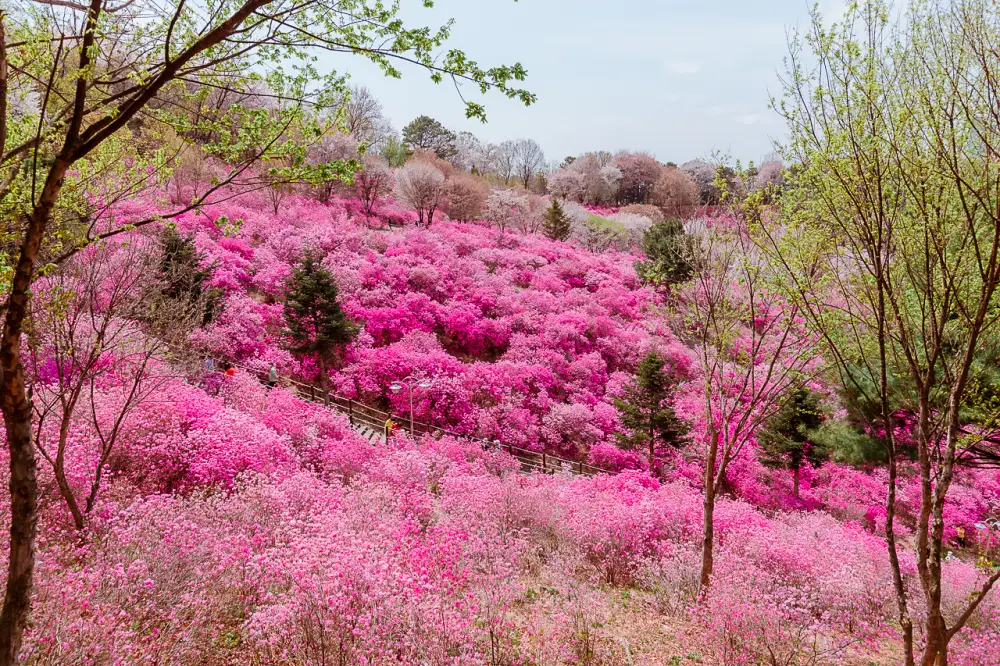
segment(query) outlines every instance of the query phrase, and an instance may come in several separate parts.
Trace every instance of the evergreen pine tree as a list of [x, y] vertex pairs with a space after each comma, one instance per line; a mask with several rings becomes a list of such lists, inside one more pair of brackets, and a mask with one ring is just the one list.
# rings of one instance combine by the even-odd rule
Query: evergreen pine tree
[[619, 441], [624, 448], [647, 449], [652, 469], [657, 446], [677, 446], [684, 442], [689, 429], [685, 423], [677, 417], [668, 401], [676, 383], [666, 369], [666, 359], [655, 351], [650, 351], [639, 364], [635, 376], [626, 387], [624, 395], [614, 401], [626, 431], [618, 434]]
[[817, 464], [829, 458], [827, 448], [813, 435], [825, 421], [816, 393], [805, 389], [798, 389], [757, 434], [757, 442], [761, 449], [760, 461], [766, 465], [792, 470], [794, 494], [798, 498], [800, 470], [804, 463]]
[[659, 286], [668, 286], [686, 281], [691, 277], [693, 270], [691, 263], [691, 240], [684, 230], [680, 220], [666, 220], [652, 226], [645, 232], [642, 245], [646, 259], [636, 263], [635, 268], [638, 276], [644, 283]]
[[565, 213], [561, 204], [557, 198], [553, 197], [550, 205], [545, 214], [543, 230], [546, 236], [554, 240], [565, 240], [569, 237], [571, 230], [571, 223], [569, 218]]
[[358, 325], [344, 313], [339, 302], [337, 285], [331, 273], [323, 267], [318, 257], [308, 250], [293, 272], [286, 285], [287, 292], [284, 310], [291, 350], [297, 353], [316, 355], [324, 397], [328, 396], [328, 379], [327, 370], [341, 346], [353, 340], [358, 331]]
[[206, 283], [212, 272], [212, 266], [205, 267], [205, 256], [197, 250], [192, 238], [180, 235], [174, 228], [166, 228], [160, 236], [160, 251], [158, 272], [161, 295], [181, 305], [185, 320], [193, 317], [195, 325], [204, 325], [212, 321], [222, 293], [216, 289], [206, 289]]

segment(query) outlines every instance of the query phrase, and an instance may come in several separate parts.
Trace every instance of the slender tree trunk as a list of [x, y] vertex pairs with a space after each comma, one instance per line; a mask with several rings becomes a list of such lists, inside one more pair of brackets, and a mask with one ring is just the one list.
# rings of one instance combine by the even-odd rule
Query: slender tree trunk
[[925, 389], [920, 396], [920, 407], [918, 419], [918, 437], [921, 492], [921, 502], [916, 535], [916, 558], [917, 570], [924, 594], [926, 607], [925, 632], [925, 645], [921, 661], [922, 666], [934, 666], [943, 652], [946, 638], [944, 621], [941, 610], [941, 552], [939, 535], [944, 531], [937, 528], [944, 525], [936, 505], [932, 480], [930, 407], [929, 396]]
[[793, 495], [795, 498], [799, 498], [800, 490], [800, 468], [797, 464], [793, 469]]
[[0, 342], [0, 410], [3, 414], [10, 458], [11, 523], [7, 583], [0, 618], [0, 666], [12, 666], [16, 663], [29, 611], [35, 558], [34, 548], [37, 520], [37, 492], [36, 464], [32, 432], [32, 408], [27, 398], [23, 366], [21, 358], [21, 336], [30, 298], [30, 287], [34, 274], [34, 266], [52, 210], [58, 197], [69, 162], [60, 154], [51, 167], [37, 204], [27, 220], [27, 227], [12, 280]]
[[654, 471], [655, 467], [655, 426], [653, 421], [653, 417], [651, 414], [648, 433], [649, 439], [649, 466], [651, 475]]
[[896, 592], [900, 624], [902, 629], [903, 649], [906, 666], [914, 666], [913, 637], [913, 624], [907, 609], [905, 588], [902, 578], [901, 567], [899, 562], [894, 525], [896, 501], [897, 474], [898, 474], [895, 450], [895, 443], [891, 438], [891, 432], [889, 432], [888, 453], [888, 488], [886, 508], [886, 538], [893, 579], [894, 588]]
[[324, 404], [329, 405], [330, 403], [329, 390], [329, 381], [326, 358], [322, 354], [317, 354], [320, 376], [320, 385], [323, 392]]
[[703, 524], [702, 563], [700, 577], [700, 587], [702, 591], [706, 590], [710, 584], [714, 566], [713, 552], [714, 542], [714, 512], [716, 496], [716, 464], [719, 442], [719, 435], [713, 426], [709, 425], [709, 453], [705, 464], [703, 510]]
[[79, 531], [84, 529], [84, 517], [65, 473], [65, 450], [67, 442], [73, 409], [73, 403], [65, 407], [66, 412], [63, 416], [60, 426], [58, 448], [53, 465], [53, 470], [59, 491], [65, 502], [73, 519], [75, 528]]

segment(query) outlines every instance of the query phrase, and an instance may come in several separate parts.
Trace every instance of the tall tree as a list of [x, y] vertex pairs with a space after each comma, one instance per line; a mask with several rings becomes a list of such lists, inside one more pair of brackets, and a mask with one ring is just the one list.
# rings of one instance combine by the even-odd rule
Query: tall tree
[[[162, 299], [146, 299], [161, 309], [184, 312], [184, 319], [194, 319], [201, 325], [207, 324], [213, 318], [220, 296], [218, 290], [208, 289], [206, 283], [212, 273], [212, 266], [205, 266], [205, 256], [197, 250], [192, 237], [182, 236], [175, 229], [168, 227], [160, 235], [160, 251], [157, 271]], [[161, 305], [168, 301], [173, 302], [166, 309]]]
[[339, 300], [339, 291], [335, 280], [331, 273], [322, 266], [320, 258], [308, 250], [291, 274], [286, 286], [285, 319], [292, 351], [302, 354], [315, 355], [319, 371], [319, 377], [325, 400], [329, 400], [329, 379], [328, 370], [336, 361], [337, 353], [357, 335], [358, 325], [344, 313]]
[[509, 184], [517, 175], [516, 144], [514, 141], [507, 140], [496, 146], [496, 148], [492, 165], [497, 176], [503, 180], [505, 184]]
[[566, 214], [558, 198], [552, 197], [551, 203], [544, 216], [543, 227], [545, 235], [551, 239], [563, 241], [570, 237], [572, 230], [572, 222]]
[[[279, 155], [293, 155], [297, 167], [285, 174], [290, 179], [313, 177], [328, 180], [331, 171], [349, 175], [353, 169], [343, 164], [304, 168], [304, 143], [294, 137], [318, 136], [307, 109], [327, 106], [344, 88], [345, 77], [318, 71], [319, 51], [354, 54], [371, 60], [389, 76], [400, 77], [399, 62], [411, 63], [430, 71], [435, 82], [446, 76], [475, 83], [481, 89], [495, 89], [528, 105], [535, 97], [515, 84], [527, 75], [521, 64], [483, 69], [457, 49], [439, 53], [451, 29], [410, 28], [398, 16], [398, 5], [351, 0], [209, 0], [192, 4], [183, 0], [86, 1], [10, 0], [0, 16], [0, 214], [8, 223], [4, 231], [5, 264], [13, 267], [0, 332], [0, 401], [9, 448], [11, 515], [7, 582], [0, 618], [0, 666], [12, 666], [17, 660], [30, 604], [33, 577], [38, 494], [32, 432], [32, 408], [27, 398], [21, 341], [37, 265], [63, 262], [94, 241], [184, 213], [212, 200], [222, 187], [236, 183], [263, 187], [258, 160]], [[132, 159], [131, 133], [163, 129], [165, 124], [183, 136], [205, 135], [214, 157], [228, 165], [224, 174], [186, 205], [140, 220], [117, 223], [106, 213], [117, 201], [151, 185], [165, 171], [171, 155], [161, 150]], [[242, 100], [252, 93], [267, 104], [220, 102], [208, 108], [198, 102], [209, 97], [224, 99], [218, 92], [233, 92], [232, 99]], [[482, 104], [466, 101], [468, 116], [484, 118]], [[103, 187], [98, 197], [84, 196], [96, 183]], [[10, 99], [38, 102], [11, 105]]]
[[421, 115], [409, 123], [403, 130], [403, 140], [407, 147], [412, 151], [420, 149], [430, 151], [442, 159], [448, 159], [454, 156], [458, 150], [456, 146], [457, 135], [446, 128], [438, 121], [425, 115]]
[[667, 367], [667, 360], [653, 349], [641, 361], [632, 380], [627, 385], [623, 395], [615, 400], [622, 424], [628, 430], [618, 435], [619, 441], [627, 448], [647, 448], [650, 468], [654, 470], [657, 448], [668, 446], [678, 446], [685, 441], [689, 427], [677, 417], [669, 401], [677, 382]]
[[642, 153], [636, 153], [622, 152], [615, 156], [613, 163], [621, 173], [615, 200], [620, 204], [646, 203], [652, 194], [654, 186], [660, 178], [663, 167], [657, 160], [650, 156]]
[[[155, 363], [154, 358], [167, 350], [169, 335], [156, 335], [180, 326], [187, 308], [160, 307], [162, 302], [150, 293], [170, 288], [156, 277], [146, 250], [133, 243], [106, 242], [94, 246], [65, 265], [64, 269], [38, 282], [27, 342], [27, 368], [33, 391], [31, 403], [35, 414], [35, 447], [51, 469], [58, 490], [77, 529], [82, 530], [98, 499], [104, 474], [131, 414], [143, 403], [152, 399], [170, 375], [163, 364]], [[71, 481], [67, 459], [73, 460], [72, 449], [82, 445], [72, 436], [82, 424], [98, 439], [96, 457], [82, 456], [91, 466], [82, 470], [90, 486], [86, 491]], [[116, 392], [110, 419], [98, 417], [95, 393]], [[145, 322], [153, 332], [142, 330], [137, 321]]]
[[367, 215], [372, 216], [382, 197], [386, 196], [391, 192], [393, 185], [393, 177], [391, 172], [380, 158], [370, 155], [366, 155], [361, 158], [362, 170], [356, 173], [354, 179], [355, 191], [364, 208]]
[[642, 241], [642, 248], [646, 258], [635, 263], [636, 273], [644, 283], [664, 287], [669, 287], [690, 279], [694, 271], [692, 264], [694, 248], [692, 238], [685, 233], [682, 223], [675, 219], [669, 219], [652, 225], [644, 234]]
[[519, 139], [513, 143], [513, 169], [516, 176], [524, 187], [528, 188], [534, 176], [545, 164], [544, 153], [539, 145], [532, 139]]
[[[902, 15], [886, 0], [852, 5], [843, 21], [830, 28], [816, 12], [808, 32], [792, 40], [785, 96], [776, 103], [789, 125], [788, 161], [797, 165], [781, 198], [784, 219], [780, 229], [762, 225], [771, 261], [785, 269], [784, 280], [803, 313], [827, 342], [828, 357], [836, 363], [843, 381], [879, 408], [881, 424], [892, 424], [900, 407], [912, 414], [920, 499], [914, 529], [916, 584], [904, 583], [895, 526], [900, 444], [892, 427], [884, 428], [888, 467], [885, 529], [906, 665], [946, 666], [949, 645], [1000, 579], [1000, 570], [985, 571], [978, 587], [951, 610], [942, 602], [945, 509], [956, 468], [978, 439], [965, 434], [964, 415], [975, 391], [978, 352], [997, 339], [996, 297], [1000, 279], [1000, 186], [996, 157], [1000, 152], [1000, 119], [995, 110], [1000, 91], [995, 58], [1000, 49], [1000, 12], [991, 0], [915, 0]], [[979, 410], [977, 430], [994, 431], [999, 417], [993, 404]], [[921, 595], [919, 620], [913, 614], [914, 594]], [[915, 639], [917, 621], [921, 622], [922, 646]]]
[[695, 351], [702, 412], [696, 423], [696, 439], [704, 450], [702, 560], [700, 578], [702, 589], [710, 586], [714, 569], [714, 512], [719, 491], [726, 485], [728, 469], [752, 440], [753, 434], [776, 413], [788, 394], [804, 384], [816, 369], [815, 336], [805, 328], [797, 306], [788, 304], [770, 288], [775, 272], [755, 248], [740, 210], [735, 206], [728, 217], [717, 218], [713, 226], [697, 230], [692, 247], [692, 279], [678, 288], [674, 295], [674, 317], [670, 320], [677, 336]]
[[369, 89], [363, 86], [354, 86], [349, 89], [349, 94], [346, 102], [343, 106], [344, 116], [343, 121], [344, 129], [358, 141], [367, 145], [369, 152], [376, 152], [380, 151], [389, 137], [394, 135], [394, 130], [384, 114], [382, 105]]
[[801, 467], [806, 464], [817, 464], [829, 458], [825, 443], [814, 435], [825, 420], [817, 394], [801, 387], [794, 391], [774, 416], [769, 419], [757, 434], [757, 441], [761, 449], [760, 459], [765, 465], [791, 470], [793, 477], [793, 495], [799, 497]]
[[410, 207], [418, 213], [418, 220], [420, 224], [431, 225], [436, 211], [446, 202], [447, 188], [447, 182], [444, 175], [434, 166], [427, 162], [414, 160], [397, 170], [395, 176], [395, 193], [400, 202]]

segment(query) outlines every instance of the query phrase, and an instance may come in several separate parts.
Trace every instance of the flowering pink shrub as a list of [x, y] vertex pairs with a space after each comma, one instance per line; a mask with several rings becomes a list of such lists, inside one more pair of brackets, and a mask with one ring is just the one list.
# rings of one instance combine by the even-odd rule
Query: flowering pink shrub
[[[266, 203], [247, 196], [180, 217], [176, 223], [183, 233], [194, 233], [199, 248], [213, 264], [212, 284], [226, 292], [218, 320], [192, 335], [191, 342], [217, 356], [275, 366], [314, 379], [316, 370], [306, 359], [294, 359], [283, 349], [281, 308], [285, 280], [306, 246], [325, 253], [324, 264], [336, 275], [346, 311], [365, 326], [362, 336], [346, 352], [344, 364], [332, 379], [338, 393], [406, 413], [410, 396], [389, 392], [391, 383], [415, 372], [436, 378], [434, 388], [414, 396], [415, 418], [483, 437], [513, 436], [511, 443], [532, 448], [548, 448], [585, 457], [589, 446], [609, 439], [617, 424], [605, 389], [610, 373], [632, 369], [651, 338], [645, 323], [658, 297], [637, 283], [629, 255], [593, 254], [538, 236], [484, 234], [480, 226], [440, 222], [429, 229], [407, 228], [397, 231], [372, 231], [349, 220], [348, 203], [335, 199], [326, 204], [290, 196], [283, 205], [277, 225]], [[243, 220], [235, 237], [227, 237], [204, 218]]]

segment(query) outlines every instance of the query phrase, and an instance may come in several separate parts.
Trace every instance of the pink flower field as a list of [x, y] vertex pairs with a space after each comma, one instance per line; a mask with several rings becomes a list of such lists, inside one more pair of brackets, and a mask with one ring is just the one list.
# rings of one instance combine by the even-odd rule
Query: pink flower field
[[510, 2], [350, 0], [0, 0], [0, 470], [0, 666], [1000, 666], [1000, 4], [995, 0], [866, 0], [862, 2]]
[[[134, 360], [123, 353], [102, 372], [87, 400], [94, 408], [71, 421], [62, 475], [42, 463], [41, 537], [32, 623], [25, 634], [24, 658], [31, 664], [597, 664], [897, 664], [899, 631], [885, 544], [883, 473], [830, 463], [802, 468], [799, 496], [792, 496], [790, 474], [762, 466], [752, 437], [728, 471], [729, 489], [715, 507], [715, 571], [711, 588], [699, 593], [702, 502], [700, 466], [706, 429], [696, 402], [703, 382], [695, 354], [664, 326], [662, 296], [638, 284], [630, 253], [590, 253], [562, 242], [449, 221], [377, 231], [348, 218], [343, 205], [291, 197], [275, 216], [255, 194], [178, 217], [176, 230], [192, 235], [222, 299], [218, 318], [189, 336], [193, 362], [164, 351], [150, 358], [146, 373], [150, 396], [125, 412]], [[263, 370], [273, 363], [283, 376], [315, 381], [317, 369], [307, 356], [291, 354], [283, 340], [284, 283], [307, 248], [319, 253], [342, 290], [344, 309], [364, 327], [329, 378], [336, 393], [406, 415], [408, 396], [391, 392], [390, 384], [415, 373], [434, 380], [413, 402], [416, 418], [474, 438], [397, 436], [373, 446], [352, 429], [346, 417], [277, 387], [268, 389], [244, 370], [214, 383], [205, 381], [196, 360], [207, 354]], [[653, 475], [644, 456], [615, 445], [621, 425], [614, 400], [649, 349], [660, 349], [678, 386], [677, 412], [694, 427], [689, 446], [662, 450]], [[950, 647], [951, 661], [962, 666], [990, 666], [1000, 650], [1000, 603], [994, 595], [983, 602]], [[947, 512], [949, 534], [983, 520], [1000, 506], [1000, 474], [987, 470], [962, 473]], [[620, 472], [587, 477], [522, 473], [509, 455], [479, 447], [481, 437], [583, 460]], [[984, 578], [975, 561], [953, 557], [946, 562], [944, 607], [956, 607]], [[150, 250], [150, 233], [138, 232], [73, 259], [80, 265]], [[69, 378], [55, 337], [39, 350], [39, 396]], [[62, 488], [85, 497], [99, 469], [105, 478], [82, 533], [75, 531]], [[904, 472], [899, 515], [916, 512], [919, 492]], [[56, 451], [61, 433], [55, 420], [40, 429], [42, 450]], [[153, 204], [132, 200], [115, 213], [125, 218], [147, 214]], [[118, 428], [114, 454], [102, 459], [102, 444]], [[903, 571], [914, 576], [913, 557], [904, 556]], [[38, 291], [56, 294], [54, 282]]]

